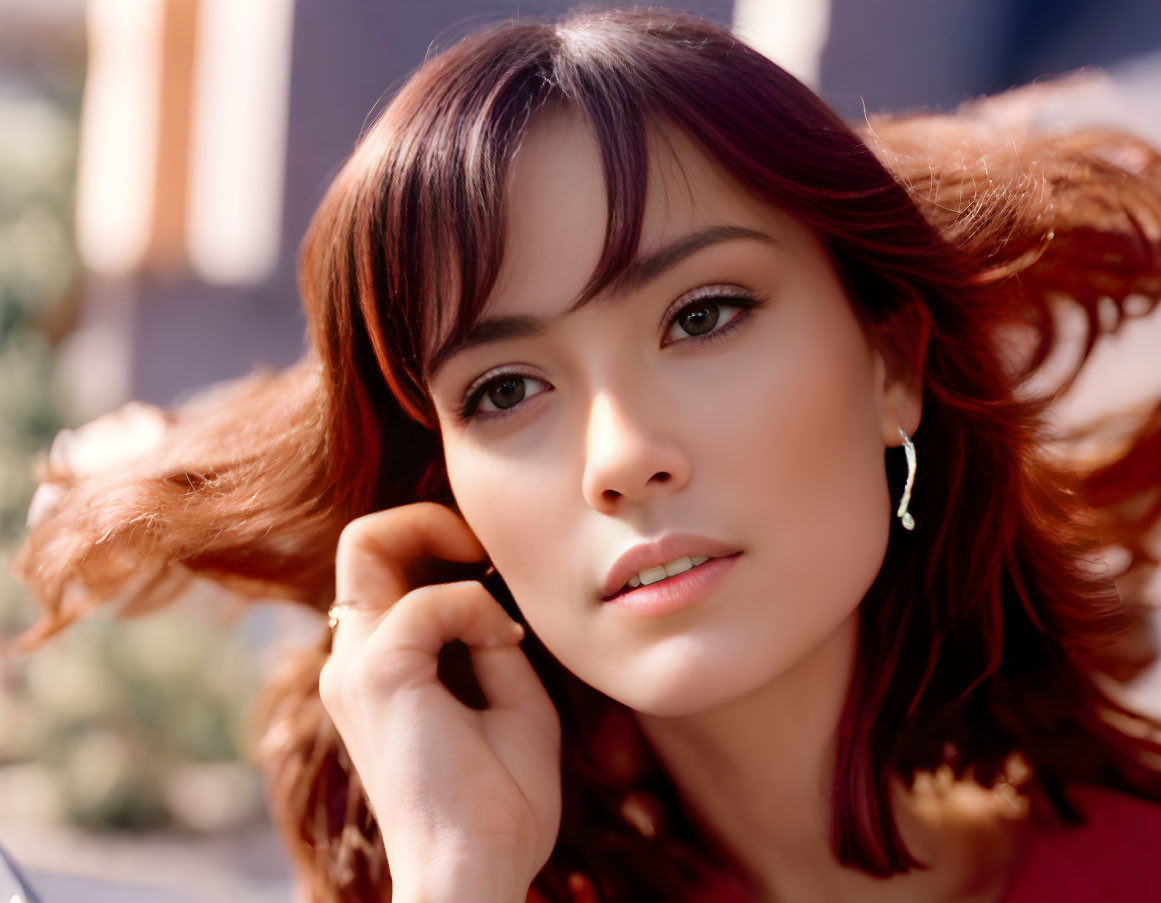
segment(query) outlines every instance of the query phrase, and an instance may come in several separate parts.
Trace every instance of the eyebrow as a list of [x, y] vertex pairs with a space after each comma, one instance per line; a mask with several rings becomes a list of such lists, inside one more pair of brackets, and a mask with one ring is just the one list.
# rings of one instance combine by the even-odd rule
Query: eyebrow
[[[635, 257], [612, 282], [613, 293], [625, 293], [642, 287], [705, 247], [731, 240], [744, 239], [758, 240], [771, 245], [779, 245], [778, 241], [766, 233], [741, 226], [721, 225], [708, 227], [682, 236], [643, 257]], [[471, 348], [503, 340], [536, 336], [544, 333], [552, 323], [574, 312], [587, 304], [590, 299], [581, 299], [559, 314], [547, 318], [528, 315], [511, 315], [483, 317], [456, 341], [446, 341], [434, 352], [428, 368], [428, 381], [432, 380], [451, 357]]]

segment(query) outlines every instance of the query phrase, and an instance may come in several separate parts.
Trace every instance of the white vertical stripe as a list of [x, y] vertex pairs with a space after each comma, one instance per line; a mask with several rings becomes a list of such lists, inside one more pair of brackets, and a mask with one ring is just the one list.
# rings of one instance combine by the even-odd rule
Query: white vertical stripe
[[294, 4], [292, 0], [201, 0], [196, 48], [187, 229], [189, 258], [195, 271], [208, 282], [234, 284], [260, 282], [275, 267], [280, 245]]
[[78, 246], [83, 260], [93, 271], [113, 276], [126, 274], [140, 265], [149, 245], [159, 136], [160, 52], [163, 4], [154, 0], [91, 0], [88, 9], [88, 64], [83, 103], [78, 167], [77, 226]]
[[733, 31], [738, 37], [764, 54], [811, 87], [817, 89], [819, 85], [821, 56], [829, 32], [831, 0], [734, 0]]

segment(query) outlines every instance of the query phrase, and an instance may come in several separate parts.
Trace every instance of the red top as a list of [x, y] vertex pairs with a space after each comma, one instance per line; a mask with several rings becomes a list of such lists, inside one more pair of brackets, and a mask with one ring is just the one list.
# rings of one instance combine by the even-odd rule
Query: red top
[[[1078, 826], [1044, 826], [1029, 831], [1021, 862], [1001, 903], [1161, 903], [1161, 804], [1148, 802], [1111, 790], [1088, 787], [1070, 787], [1070, 795], [1086, 815], [1088, 823]], [[696, 903], [748, 903], [739, 887], [726, 882], [698, 897]], [[576, 874], [572, 883], [573, 903], [598, 903], [589, 881]], [[531, 889], [526, 903], [548, 903], [543, 896]]]
[[1151, 803], [1110, 790], [1083, 787], [1070, 789], [1087, 817], [1087, 825], [1038, 828], [1032, 835], [1003, 903], [1159, 903], [1161, 899], [1161, 804]]

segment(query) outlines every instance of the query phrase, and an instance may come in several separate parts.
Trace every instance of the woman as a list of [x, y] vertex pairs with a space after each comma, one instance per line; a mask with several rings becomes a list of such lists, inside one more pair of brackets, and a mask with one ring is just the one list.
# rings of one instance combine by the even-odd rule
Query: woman
[[[311, 901], [536, 899], [561, 900], [1022, 900], [1069, 870], [1069, 843], [1116, 852], [1116, 866], [1070, 881], [1124, 879], [1142, 895], [1161, 885], [1148, 852], [1161, 823], [1158, 725], [1115, 702], [1102, 675], [1127, 676], [1140, 623], [1098, 563], [1102, 544], [1129, 550], [1132, 577], [1150, 564], [1141, 536], [1158, 517], [1131, 504], [1158, 476], [1138, 466], [1156, 423], [1147, 423], [1079, 485], [1076, 461], [1046, 451], [1041, 416], [1052, 392], [1033, 393], [1029, 379], [1055, 346], [1049, 301], [1079, 305], [1099, 331], [1098, 301], [1161, 296], [1161, 160], [1138, 141], [1102, 134], [1013, 142], [971, 117], [879, 123], [861, 140], [801, 84], [726, 33], [695, 19], [649, 10], [574, 14], [554, 24], [514, 22], [470, 38], [424, 64], [367, 134], [323, 201], [306, 241], [301, 278], [314, 352], [300, 366], [171, 417], [164, 444], [125, 472], [83, 482], [50, 465], [45, 479], [63, 492], [36, 521], [21, 566], [48, 606], [42, 636], [95, 600], [126, 593], [139, 605], [169, 596], [191, 573], [333, 609], [334, 639], [274, 682], [262, 751], [278, 816]], [[1104, 489], [1097, 519], [1081, 494]]]

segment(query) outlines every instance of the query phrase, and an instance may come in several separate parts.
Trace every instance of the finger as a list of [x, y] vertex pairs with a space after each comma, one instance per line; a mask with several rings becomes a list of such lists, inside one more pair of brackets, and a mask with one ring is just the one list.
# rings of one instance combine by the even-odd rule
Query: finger
[[366, 637], [353, 630], [336, 630], [331, 654], [320, 676], [320, 693], [333, 719], [351, 698], [363, 697], [385, 699], [404, 688], [428, 688], [437, 682], [440, 650], [451, 640], [460, 639], [471, 647], [488, 648], [520, 642], [524, 629], [512, 619], [477, 580], [422, 587], [407, 593], [380, 618]]
[[473, 670], [482, 691], [493, 709], [511, 709], [529, 713], [540, 712], [545, 719], [552, 719], [555, 709], [539, 677], [523, 649], [516, 643], [482, 647], [472, 647], [471, 654]]
[[378, 625], [367, 643], [367, 654], [382, 660], [389, 660], [401, 652], [418, 651], [434, 660], [446, 642], [457, 638], [472, 647], [486, 647], [517, 643], [523, 636], [523, 628], [511, 619], [499, 604], [477, 580], [422, 587], [409, 592], [396, 603]]
[[336, 555], [336, 599], [343, 603], [352, 603], [353, 609], [344, 613], [341, 633], [365, 635], [371, 631], [384, 611], [413, 587], [410, 574], [417, 562], [432, 558], [460, 562], [478, 561], [486, 557], [483, 547], [460, 516], [444, 506], [432, 503], [419, 503], [385, 510], [358, 518], [346, 526], [341, 534]]

